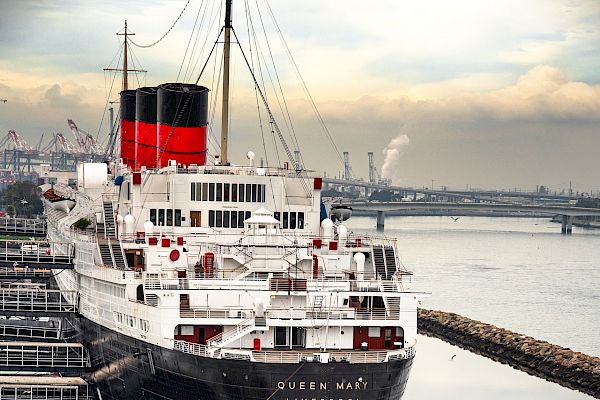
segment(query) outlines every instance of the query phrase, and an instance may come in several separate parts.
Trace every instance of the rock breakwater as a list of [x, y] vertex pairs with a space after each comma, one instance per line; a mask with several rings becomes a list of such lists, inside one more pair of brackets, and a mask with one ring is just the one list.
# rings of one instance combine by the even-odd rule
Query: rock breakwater
[[418, 327], [419, 333], [436, 338], [491, 359], [511, 366], [527, 373], [584, 393], [600, 399], [600, 358], [594, 357], [524, 335], [455, 314], [441, 311], [418, 309]]

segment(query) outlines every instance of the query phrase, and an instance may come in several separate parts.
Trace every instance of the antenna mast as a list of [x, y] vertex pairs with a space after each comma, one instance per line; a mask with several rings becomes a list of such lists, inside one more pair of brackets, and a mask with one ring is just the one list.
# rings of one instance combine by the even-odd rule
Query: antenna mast
[[124, 36], [124, 46], [123, 65], [123, 69], [117, 68], [106, 68], [102, 70], [107, 71], [115, 71], [123, 73], [122, 78], [122, 90], [124, 91], [129, 89], [128, 84], [128, 73], [133, 72], [147, 72], [146, 70], [130, 69], [128, 67], [128, 36], [135, 35], [135, 33], [128, 32], [127, 28], [127, 22], [125, 19], [124, 32], [122, 33], [117, 33], [117, 36]]
[[[123, 35], [124, 37], [124, 55], [123, 68], [122, 89], [123, 91], [128, 90], [128, 40], [127, 35], [128, 37], [127, 26], [127, 22], [125, 19], [124, 33], [122, 34], [117, 33], [117, 35]], [[136, 35], [133, 33], [129, 34], [132, 35]]]
[[223, 79], [222, 117], [221, 126], [221, 165], [229, 165], [228, 156], [228, 134], [229, 112], [229, 83], [230, 61], [230, 44], [232, 24], [231, 14], [232, 4], [232, 0], [226, 0], [226, 6], [224, 28], [224, 32]]

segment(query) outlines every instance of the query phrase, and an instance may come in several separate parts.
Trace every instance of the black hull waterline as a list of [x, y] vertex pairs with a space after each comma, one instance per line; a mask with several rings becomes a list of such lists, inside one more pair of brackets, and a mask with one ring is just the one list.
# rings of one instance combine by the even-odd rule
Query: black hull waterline
[[323, 400], [397, 400], [401, 398], [405, 388], [413, 359], [402, 359], [373, 364], [353, 364], [342, 362], [323, 363], [307, 362], [298, 364], [262, 363], [239, 360], [216, 359], [197, 356], [153, 345], [108, 329], [81, 316], [79, 324], [81, 328], [82, 340], [90, 351], [91, 371], [86, 378], [95, 387], [94, 391], [105, 400], [111, 399], [202, 400]]

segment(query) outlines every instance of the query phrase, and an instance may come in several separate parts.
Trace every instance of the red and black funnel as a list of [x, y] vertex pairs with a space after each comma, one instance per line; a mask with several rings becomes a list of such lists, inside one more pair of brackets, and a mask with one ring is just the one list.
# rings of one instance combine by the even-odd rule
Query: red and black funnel
[[141, 166], [145, 166], [149, 168], [154, 168], [157, 161], [157, 128], [156, 124], [157, 120], [157, 87], [143, 87], [136, 90], [136, 108], [135, 119], [136, 123], [135, 154], [135, 169], [138, 170]]
[[124, 164], [133, 167], [135, 156], [135, 140], [136, 98], [136, 90], [125, 90], [120, 93], [120, 135], [121, 139], [120, 146], [120, 156]]
[[158, 86], [158, 103], [157, 114], [158, 136], [158, 166], [163, 167], [168, 165], [169, 160], [175, 160], [176, 164], [187, 166], [192, 164], [204, 165], [206, 161], [207, 143], [208, 95], [209, 88], [192, 84], [176, 83], [167, 83]]

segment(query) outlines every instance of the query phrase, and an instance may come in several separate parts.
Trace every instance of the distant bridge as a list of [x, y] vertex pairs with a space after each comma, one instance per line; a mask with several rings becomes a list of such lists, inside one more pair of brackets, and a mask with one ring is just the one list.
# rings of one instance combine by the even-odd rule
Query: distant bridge
[[580, 216], [595, 216], [600, 217], [600, 209], [576, 207], [540, 205], [510, 204], [470, 203], [417, 202], [346, 202], [341, 205], [346, 206], [351, 208], [356, 211], [369, 211], [377, 213], [377, 229], [384, 229], [385, 212], [401, 210], [431, 210], [438, 211], [442, 210], [451, 214], [458, 211], [485, 211], [508, 212], [534, 212], [539, 214], [556, 215], [562, 215], [562, 232], [567, 234], [572, 232], [573, 217]]
[[406, 196], [414, 196], [421, 193], [429, 202], [435, 198], [442, 198], [450, 201], [462, 199], [485, 200], [504, 198], [521, 198], [531, 200], [561, 201], [566, 202], [579, 198], [574, 196], [544, 193], [538, 193], [510, 191], [478, 190], [469, 191], [457, 190], [436, 190], [425, 188], [422, 189], [409, 187], [391, 186], [370, 182], [328, 178], [323, 178], [323, 183], [348, 187], [365, 188], [365, 193], [371, 190], [385, 190], [400, 193]]

